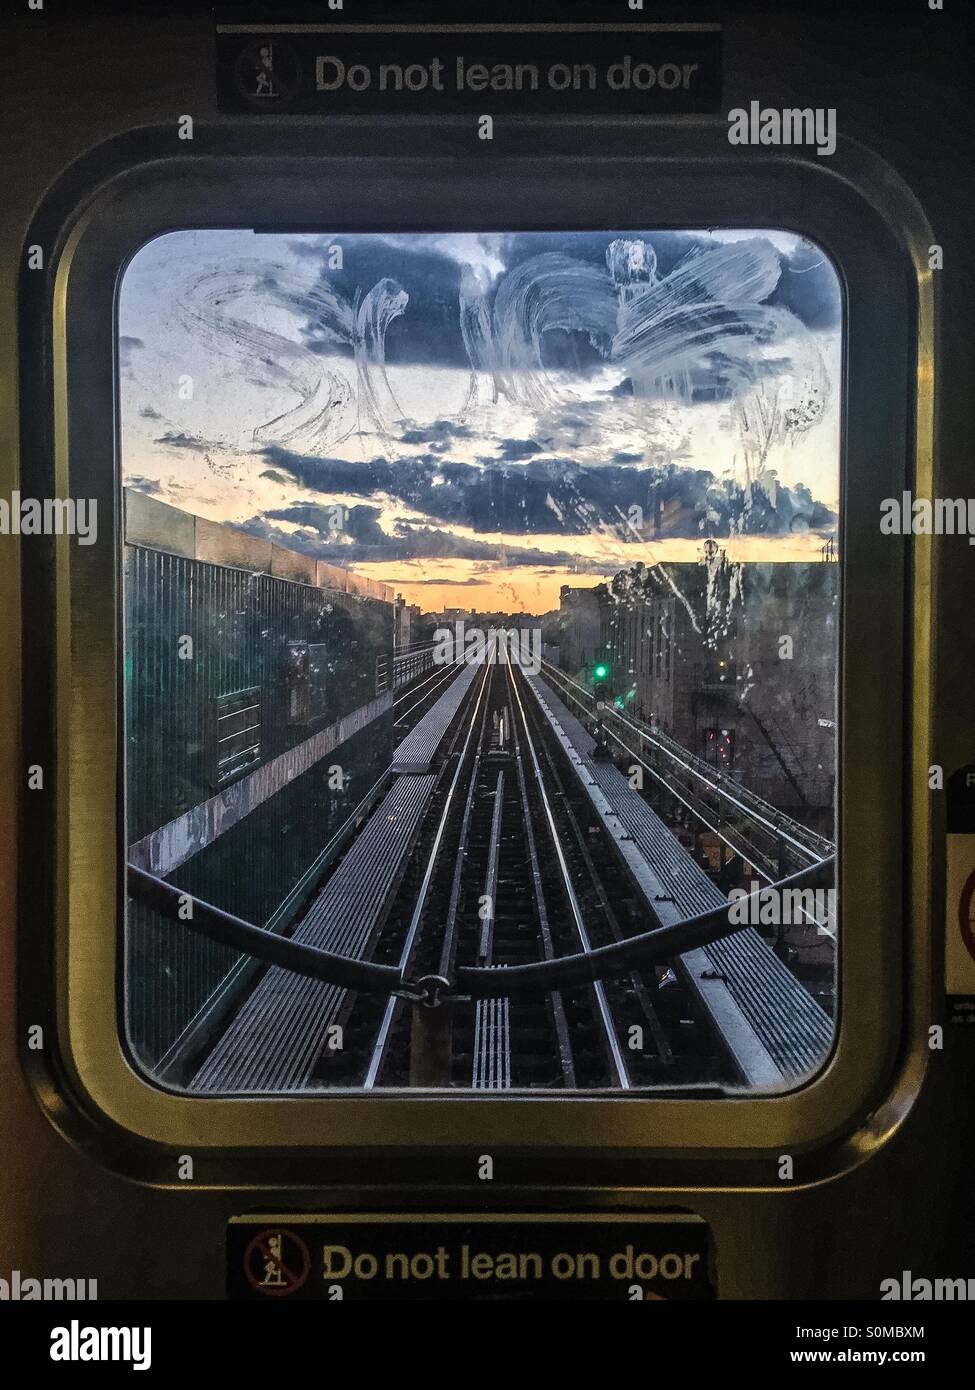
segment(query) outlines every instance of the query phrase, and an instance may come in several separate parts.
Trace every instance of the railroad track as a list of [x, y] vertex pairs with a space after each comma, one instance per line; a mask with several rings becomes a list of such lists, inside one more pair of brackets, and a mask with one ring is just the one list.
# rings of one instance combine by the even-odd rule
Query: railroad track
[[393, 701], [393, 711], [395, 736], [400, 739], [416, 726], [456, 676], [459, 668], [458, 663], [445, 666], [437, 666], [430, 672], [426, 672], [403, 688]]
[[[661, 795], [672, 800], [691, 821], [710, 833], [751, 866], [757, 880], [769, 885], [790, 873], [807, 868], [835, 853], [834, 844], [768, 804], [732, 779], [724, 777], [660, 731], [651, 729], [611, 706], [602, 713], [602, 726], [615, 754], [644, 769]], [[591, 694], [549, 662], [543, 662], [544, 676], [561, 697], [586, 719], [594, 716]], [[835, 948], [836, 923], [800, 909], [801, 920]]]
[[[603, 729], [619, 753], [636, 762], [699, 823], [748, 860], [766, 882], [804, 868], [835, 853], [835, 845], [755, 795], [748, 788], [710, 767], [674, 740], [611, 705], [602, 712]], [[567, 704], [588, 720], [596, 714], [592, 694], [550, 662], [542, 661], [544, 678]]]
[[[406, 976], [452, 978], [457, 965], [479, 965], [499, 969], [584, 952], [645, 929], [646, 919], [603, 837], [568, 782], [528, 686], [502, 646], [496, 647], [472, 686], [441, 768], [441, 787], [432, 802], [413, 873], [406, 876], [373, 959], [399, 967]], [[416, 1074], [413, 1011], [406, 1000], [390, 999], [380, 1011], [374, 1000], [359, 1001], [349, 1032], [374, 1041], [361, 1058], [365, 1088], [427, 1084], [489, 1090], [548, 1088], [615, 1089], [730, 1080], [732, 1074], [687, 991], [671, 976], [662, 990], [654, 969], [533, 999], [461, 1001], [444, 1008], [447, 1041], [441, 1040], [441, 1066], [435, 1080]]]
[[[569, 754], [563, 728], [574, 723], [564, 708], [555, 723], [538, 682], [509, 660], [505, 646], [496, 643], [481, 666], [454, 666], [424, 677], [399, 698], [416, 715], [394, 754], [391, 788], [328, 877], [295, 933], [295, 939], [391, 968], [404, 980], [440, 981], [449, 995], [459, 967], [505, 969], [591, 953], [674, 919], [673, 897], [655, 905], [638, 880], [592, 796], [593, 777]], [[317, 1090], [330, 1087], [620, 1091], [708, 1090], [748, 1082], [740, 1042], [723, 1031], [707, 995], [725, 985], [699, 980], [679, 961], [654, 964], [555, 992], [450, 1000], [434, 1009], [400, 994], [362, 993], [301, 979], [276, 966], [267, 971], [191, 1082], [196, 1090]], [[751, 950], [765, 950], [756, 934]]]

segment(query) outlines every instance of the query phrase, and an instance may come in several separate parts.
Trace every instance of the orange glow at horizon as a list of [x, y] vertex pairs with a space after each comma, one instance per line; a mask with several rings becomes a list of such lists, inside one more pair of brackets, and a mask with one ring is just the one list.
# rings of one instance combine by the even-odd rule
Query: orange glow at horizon
[[[655, 563], [692, 563], [701, 561], [702, 540], [692, 538], [656, 541], [652, 547], [632, 546], [633, 554], [620, 559], [610, 574], [595, 573], [582, 568], [542, 566], [497, 567], [461, 559], [401, 561], [352, 565], [354, 573], [388, 584], [410, 604], [417, 604], [423, 612], [441, 612], [446, 608], [492, 612], [542, 614], [559, 608], [560, 587], [589, 588], [611, 580], [613, 574], [642, 560], [649, 568]], [[731, 561], [749, 563], [814, 562], [822, 559], [823, 537], [807, 533], [787, 536], [750, 536], [727, 538], [717, 542]]]

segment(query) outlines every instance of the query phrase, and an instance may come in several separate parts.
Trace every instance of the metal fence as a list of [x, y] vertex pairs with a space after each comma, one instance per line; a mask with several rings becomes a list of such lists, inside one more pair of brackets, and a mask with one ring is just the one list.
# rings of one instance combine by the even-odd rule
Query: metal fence
[[[274, 922], [324, 847], [390, 765], [392, 753], [391, 695], [381, 689], [392, 655], [393, 608], [385, 601], [128, 545], [124, 553], [127, 831], [131, 857], [163, 872], [181, 888], [258, 924]], [[138, 1061], [151, 1070], [178, 1046], [187, 1029], [226, 984], [239, 957], [129, 904], [126, 934], [125, 996], [127, 1036]], [[313, 659], [304, 663], [314, 698], [295, 700], [305, 648], [313, 649]]]

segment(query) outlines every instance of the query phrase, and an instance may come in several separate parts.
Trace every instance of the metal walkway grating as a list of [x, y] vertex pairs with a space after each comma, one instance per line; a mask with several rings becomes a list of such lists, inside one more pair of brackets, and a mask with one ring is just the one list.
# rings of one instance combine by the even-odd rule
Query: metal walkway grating
[[511, 1050], [509, 1001], [506, 997], [476, 1000], [476, 1009], [472, 1077], [472, 1089], [508, 1089], [511, 1085]]
[[[307, 1087], [347, 990], [272, 966], [259, 982], [190, 1084], [191, 1093], [290, 1092]], [[361, 958], [400, 877], [436, 779], [434, 775], [400, 777], [378, 806], [293, 934], [293, 939], [351, 958]]]
[[464, 666], [458, 675], [405, 739], [393, 751], [393, 769], [417, 773], [426, 772], [475, 677], [484, 668], [480, 665]]
[[[826, 1013], [753, 928], [747, 927], [731, 936], [679, 957], [692, 987], [722, 1033], [748, 1082], [754, 1086], [801, 1080], [823, 1063], [832, 1042], [832, 1022]], [[614, 764], [590, 758], [595, 742], [541, 677], [526, 677], [549, 720], [576, 754], [572, 760], [607, 826], [612, 831], [623, 852], [635, 849], [652, 874], [636, 875], [651, 908], [665, 925], [725, 905], [726, 898]], [[593, 787], [603, 794], [594, 798]]]

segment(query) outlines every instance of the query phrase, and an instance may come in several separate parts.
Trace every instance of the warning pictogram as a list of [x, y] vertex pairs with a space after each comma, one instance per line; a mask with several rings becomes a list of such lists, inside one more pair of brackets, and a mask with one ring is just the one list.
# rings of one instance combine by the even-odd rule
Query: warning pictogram
[[275, 110], [287, 107], [292, 101], [301, 83], [301, 62], [293, 48], [279, 39], [268, 38], [251, 43], [240, 54], [235, 64], [234, 73], [237, 90], [245, 103], [253, 109]]
[[260, 1232], [249, 1243], [244, 1254], [243, 1264], [245, 1277], [250, 1285], [259, 1292], [271, 1296], [284, 1296], [294, 1293], [306, 1282], [310, 1269], [310, 1253], [304, 1241], [292, 1232], [284, 1229], [273, 1229]]

